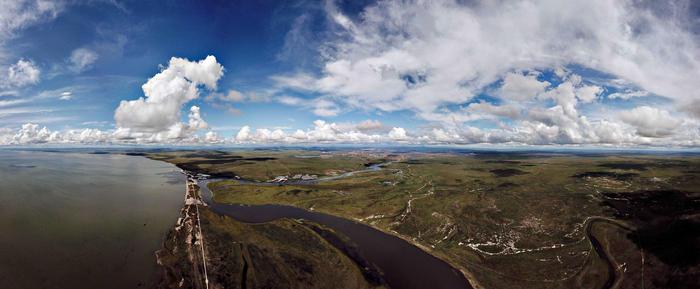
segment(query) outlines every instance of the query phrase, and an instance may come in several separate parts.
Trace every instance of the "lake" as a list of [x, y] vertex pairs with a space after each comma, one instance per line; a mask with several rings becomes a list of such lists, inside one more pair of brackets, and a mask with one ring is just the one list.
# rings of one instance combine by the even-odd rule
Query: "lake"
[[0, 288], [149, 288], [153, 286], [158, 271], [154, 252], [159, 249], [163, 238], [178, 218], [184, 195], [184, 179], [177, 168], [167, 163], [149, 160], [143, 157], [106, 154], [53, 153], [45, 152], [0, 150], [0, 269]]

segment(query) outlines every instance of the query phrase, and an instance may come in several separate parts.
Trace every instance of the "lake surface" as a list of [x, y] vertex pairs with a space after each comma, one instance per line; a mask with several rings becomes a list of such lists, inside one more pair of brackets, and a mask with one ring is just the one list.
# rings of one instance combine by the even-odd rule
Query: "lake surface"
[[100, 154], [55, 153], [0, 150], [0, 288], [32, 288], [151, 288], [155, 280], [157, 269], [154, 252], [159, 249], [164, 236], [177, 220], [183, 199], [184, 179], [177, 168], [168, 164], [136, 156]]
[[215, 213], [226, 215], [243, 222], [254, 223], [267, 222], [282, 218], [303, 219], [312, 221], [329, 227], [345, 235], [356, 245], [363, 258], [376, 265], [384, 274], [383, 276], [391, 288], [400, 289], [422, 289], [426, 288], [437, 289], [443, 288], [447, 289], [472, 288], [462, 274], [445, 262], [431, 255], [402, 239], [385, 233], [366, 225], [342, 218], [326, 214], [309, 211], [291, 206], [277, 205], [234, 205], [217, 203], [212, 200], [212, 193], [208, 188], [207, 183], [214, 180], [199, 181], [203, 199]]

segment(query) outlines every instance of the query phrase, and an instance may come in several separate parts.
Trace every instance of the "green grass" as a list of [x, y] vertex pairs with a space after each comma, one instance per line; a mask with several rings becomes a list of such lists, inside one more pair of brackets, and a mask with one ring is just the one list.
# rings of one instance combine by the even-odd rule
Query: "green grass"
[[224, 216], [219, 216], [203, 208], [201, 211], [203, 231], [205, 235], [209, 260], [208, 275], [212, 284], [228, 288], [384, 288], [379, 284], [373, 284], [365, 279], [360, 269], [354, 262], [312, 230], [310, 226], [316, 225], [285, 219], [262, 224], [245, 224]]
[[[589, 288], [598, 286], [606, 272], [585, 239], [580, 227], [588, 216], [614, 217], [610, 208], [602, 204], [604, 192], [632, 192], [640, 190], [677, 189], [700, 194], [700, 158], [656, 156], [604, 156], [600, 157], [517, 155], [472, 156], [447, 154], [361, 155], [334, 153], [322, 158], [300, 159], [293, 156], [312, 152], [264, 152], [260, 153], [239, 153], [244, 156], [275, 156], [275, 161], [260, 161], [243, 165], [232, 163], [197, 165], [205, 172], [231, 171], [255, 180], [266, 180], [275, 176], [301, 173], [329, 175], [329, 170], [350, 171], [362, 169], [365, 163], [382, 161], [388, 158], [397, 160], [381, 171], [361, 173], [347, 178], [310, 185], [262, 186], [226, 181], [209, 184], [217, 202], [223, 203], [291, 205], [332, 214], [367, 223], [386, 232], [399, 235], [429, 250], [458, 268], [471, 272], [479, 283], [487, 288], [536, 288]], [[622, 249], [626, 236], [609, 228], [600, 235], [611, 238], [604, 243], [624, 259], [632, 253]], [[467, 246], [491, 242], [496, 245], [477, 247], [486, 252], [506, 252], [498, 255], [484, 254]], [[514, 254], [515, 250], [535, 249], [564, 243], [564, 247]], [[193, 160], [175, 152], [175, 157], [165, 160], [177, 163], [186, 163]], [[626, 282], [637, 285], [639, 281], [633, 273]], [[593, 177], [574, 177], [588, 174], [592, 173]], [[411, 203], [410, 214], [407, 209], [410, 199]]]

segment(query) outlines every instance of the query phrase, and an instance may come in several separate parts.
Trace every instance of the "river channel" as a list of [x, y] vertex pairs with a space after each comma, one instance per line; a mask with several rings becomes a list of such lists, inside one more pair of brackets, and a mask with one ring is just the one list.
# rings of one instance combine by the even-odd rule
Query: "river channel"
[[[444, 261], [430, 254], [400, 238], [383, 232], [363, 224], [336, 216], [310, 211], [292, 206], [278, 205], [248, 205], [222, 204], [213, 201], [213, 194], [206, 184], [222, 179], [212, 179], [199, 181], [203, 200], [207, 203], [210, 209], [216, 213], [229, 216], [241, 222], [254, 223], [262, 223], [284, 218], [309, 220], [331, 228], [347, 236], [356, 246], [364, 259], [376, 265], [383, 273], [384, 278], [391, 288], [400, 289], [421, 289], [430, 288], [435, 289], [448, 288], [452, 289], [467, 288], [472, 288], [461, 273]], [[372, 170], [380, 169], [378, 164], [367, 169]], [[258, 183], [262, 185], [272, 185], [268, 183]], [[318, 179], [322, 181], [327, 179]]]

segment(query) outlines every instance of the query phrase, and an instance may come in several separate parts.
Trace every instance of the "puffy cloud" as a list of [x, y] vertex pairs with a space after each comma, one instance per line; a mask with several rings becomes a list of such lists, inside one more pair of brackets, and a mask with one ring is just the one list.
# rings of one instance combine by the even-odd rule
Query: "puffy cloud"
[[5, 76], [0, 76], [0, 87], [20, 87], [32, 84], [35, 84], [39, 82], [40, 74], [40, 70], [31, 60], [21, 59], [16, 62], [16, 63], [11, 65], [7, 68], [7, 72]]
[[[536, 1], [437, 1], [381, 1], [369, 6], [356, 18], [347, 17], [329, 1], [326, 11], [334, 26], [332, 36], [321, 49], [324, 53], [320, 71], [316, 73], [302, 72], [271, 77], [279, 88], [315, 93], [328, 102], [307, 107], [320, 116], [333, 116], [347, 109], [390, 111], [411, 110], [420, 118], [442, 128], [426, 137], [465, 142], [514, 142], [534, 144], [634, 144], [665, 143], [645, 136], [662, 136], [667, 130], [646, 132], [616, 118], [608, 119], [601, 117], [605, 103], [599, 102], [609, 85], [617, 92], [607, 97], [626, 99], [651, 94], [665, 97], [691, 114], [700, 115], [692, 108], [700, 97], [695, 81], [700, 78], [700, 46], [697, 36], [689, 27], [695, 16], [682, 8], [672, 13], [660, 13], [642, 1], [597, 0], [582, 2], [548, 0]], [[467, 122], [488, 118], [498, 124], [498, 129], [471, 128]], [[495, 101], [473, 101], [474, 96], [483, 94], [496, 97]], [[593, 72], [583, 77], [571, 73], [570, 68]], [[654, 6], [687, 7], [676, 3], [662, 2]], [[579, 105], [596, 103], [580, 111]], [[668, 142], [680, 142], [674, 137]]]
[[389, 133], [388, 132], [388, 137], [393, 140], [398, 141], [404, 141], [408, 139], [408, 136], [404, 128], [398, 127], [393, 127]]
[[520, 101], [529, 100], [544, 92], [546, 88], [551, 84], [545, 81], [539, 81], [536, 74], [507, 73], [503, 79], [503, 83], [498, 92], [498, 95], [506, 99]]
[[45, 143], [53, 139], [55, 139], [55, 135], [50, 132], [46, 127], [40, 127], [39, 125], [31, 123], [25, 123], [21, 128], [12, 138], [10, 142], [12, 144], [24, 144]]
[[70, 143], [79, 144], [99, 144], [112, 142], [113, 138], [111, 133], [92, 128], [78, 129], [74, 129], [63, 131], [52, 131], [45, 127], [32, 123], [23, 124], [16, 132], [10, 129], [4, 129], [0, 130], [0, 145], [18, 145], [41, 144], [47, 143], [56, 144]]
[[162, 141], [185, 138], [198, 129], [206, 128], [206, 123], [201, 118], [198, 106], [191, 107], [189, 115], [189, 122], [185, 124], [180, 122], [180, 118], [182, 107], [199, 96], [199, 87], [203, 86], [211, 90], [216, 89], [218, 80], [222, 77], [224, 69], [216, 60], [215, 56], [207, 56], [205, 59], [195, 62], [186, 59], [173, 57], [166, 68], [148, 80], [142, 87], [145, 96], [135, 100], [122, 100], [115, 112], [115, 120], [117, 127], [117, 135], [124, 138], [132, 138], [155, 141]]
[[201, 118], [200, 112], [200, 108], [197, 106], [192, 106], [188, 115], [189, 120], [188, 125], [189, 128], [195, 130], [208, 128], [208, 124]]
[[[31, 0], [8, 0], [2, 2], [0, 12], [0, 62], [11, 57], [12, 53], [6, 53], [4, 45], [6, 41], [14, 37], [16, 32], [37, 23], [48, 20], [54, 19], [63, 9], [64, 4], [63, 1]], [[40, 71], [36, 65], [30, 60], [21, 59], [14, 64], [8, 63], [0, 63], [0, 88], [4, 88], [19, 87], [31, 84], [35, 84], [39, 81]]]
[[248, 141], [250, 138], [250, 132], [251, 130], [249, 126], [243, 126], [238, 132], [235, 137], [235, 141], [242, 142]]
[[682, 123], [682, 121], [670, 115], [668, 111], [663, 110], [647, 106], [642, 106], [629, 110], [618, 113], [622, 121], [635, 127], [639, 135], [647, 137], [663, 137], [671, 135]]
[[87, 48], [80, 48], [73, 50], [68, 60], [70, 64], [69, 69], [75, 73], [79, 73], [87, 70], [91, 68], [94, 63], [98, 58], [98, 54], [94, 51]]
[[601, 87], [593, 85], [589, 85], [591, 86], [583, 86], [579, 88], [576, 90], [576, 94], [578, 98], [581, 102], [586, 103], [594, 102], [600, 95], [603, 91]]
[[[358, 129], [359, 124], [339, 124], [316, 119], [311, 128], [304, 130], [290, 130], [278, 128], [259, 128], [254, 130], [249, 126], [243, 126], [234, 137], [226, 140], [213, 131], [208, 131], [203, 136], [193, 135], [168, 141], [174, 144], [225, 144], [229, 143], [244, 144], [294, 144], [343, 143], [363, 144], [382, 143], [423, 144], [478, 144], [482, 143], [516, 145], [543, 145], [560, 144], [583, 145], [650, 146], [696, 147], [700, 145], [700, 122], [688, 119], [682, 120], [683, 126], [652, 126], [639, 120], [645, 117], [654, 119], [658, 122], [669, 123], [682, 121], [678, 119], [669, 121], [669, 116], [662, 111], [654, 111], [646, 108], [637, 110], [644, 112], [638, 117], [633, 119], [640, 122], [632, 124], [603, 120], [588, 121], [585, 117], [574, 121], [564, 118], [561, 106], [557, 109], [540, 112], [552, 119], [552, 123], [524, 120], [521, 125], [511, 128], [482, 129], [473, 127], [435, 128], [410, 132], [400, 127], [394, 127], [389, 130], [373, 132], [363, 132]], [[119, 131], [107, 131], [91, 128], [61, 131], [51, 131], [36, 124], [29, 123], [16, 130], [0, 127], [0, 145], [17, 145], [46, 143], [59, 144], [65, 143], [80, 144], [90, 144], [150, 142], [154, 139], [126, 139], [119, 135]]]
[[210, 131], [205, 134], [205, 139], [203, 140], [207, 143], [222, 143], [223, 141], [216, 132], [212, 131]]
[[321, 120], [316, 120], [313, 124], [313, 128], [306, 130], [296, 130], [293, 132], [286, 132], [280, 129], [276, 129], [272, 130], [263, 128], [257, 129], [253, 132], [249, 126], [242, 127], [234, 138], [234, 141], [238, 143], [337, 143], [366, 143], [389, 142], [395, 141], [385, 135], [364, 133], [358, 130], [357, 125], [331, 123]]

